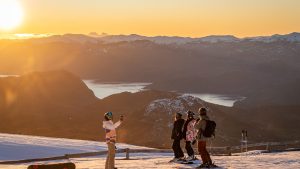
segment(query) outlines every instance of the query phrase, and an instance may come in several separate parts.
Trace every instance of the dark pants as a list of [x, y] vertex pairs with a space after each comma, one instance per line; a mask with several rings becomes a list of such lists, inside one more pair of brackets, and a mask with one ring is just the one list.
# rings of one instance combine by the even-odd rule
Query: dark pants
[[186, 149], [188, 156], [190, 156], [194, 155], [194, 150], [193, 149], [190, 141], [186, 141], [185, 149]]
[[210, 164], [212, 164], [212, 161], [208, 152], [206, 148], [206, 141], [198, 141], [198, 149], [200, 156], [201, 154], [201, 158], [203, 162], [203, 163]]
[[175, 158], [179, 158], [184, 157], [184, 154], [181, 148], [180, 144], [180, 140], [173, 140], [172, 150], [173, 148]]

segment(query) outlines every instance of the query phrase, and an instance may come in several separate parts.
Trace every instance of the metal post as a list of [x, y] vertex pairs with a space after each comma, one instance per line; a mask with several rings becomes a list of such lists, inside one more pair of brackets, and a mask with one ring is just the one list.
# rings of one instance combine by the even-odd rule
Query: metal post
[[268, 151], [270, 151], [270, 147], [268, 142], [266, 146], [266, 151], [270, 152]]
[[242, 132], [241, 137], [242, 135], [241, 142], [241, 153], [245, 151], [246, 153], [248, 150], [248, 144], [247, 146], [248, 139], [247, 141], [248, 135], [247, 130], [242, 130]]
[[125, 159], [128, 160], [130, 159], [129, 152], [129, 148], [127, 148], [125, 149], [126, 157]]
[[226, 147], [227, 154], [230, 156], [232, 155], [231, 152], [231, 147]]

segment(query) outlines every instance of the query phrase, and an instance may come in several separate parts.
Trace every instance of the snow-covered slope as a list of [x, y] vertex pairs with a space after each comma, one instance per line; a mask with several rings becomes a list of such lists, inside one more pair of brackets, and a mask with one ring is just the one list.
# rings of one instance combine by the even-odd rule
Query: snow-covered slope
[[[83, 152], [105, 150], [106, 148], [105, 143], [77, 140], [54, 138], [28, 136], [5, 134], [0, 134], [0, 161], [24, 158], [28, 158], [45, 156], [62, 155], [66, 153]], [[248, 153], [233, 155], [235, 156], [212, 156], [213, 161], [221, 168], [240, 169], [264, 169], [268, 168], [277, 169], [291, 169], [300, 168], [300, 152], [267, 153], [262, 153], [262, 151], [253, 151]], [[190, 165], [177, 164], [167, 163], [172, 158], [172, 154], [168, 153], [155, 154], [149, 153], [140, 153], [138, 154], [131, 154], [130, 156], [132, 160], [120, 160], [124, 158], [124, 154], [118, 154], [116, 162], [116, 167], [124, 169], [138, 169], [157, 168], [161, 169], [182, 168], [193, 168], [199, 165], [200, 161], [197, 161], [196, 164]], [[85, 158], [69, 159], [76, 164], [77, 169], [104, 169], [105, 159], [103, 155], [98, 157]], [[0, 165], [0, 169], [24, 169], [32, 163], [27, 164], [11, 165]], [[122, 148], [128, 147], [132, 149], [137, 148], [144, 148], [141, 147], [123, 144], [117, 144], [117, 147]], [[43, 164], [48, 163], [53, 163], [53, 161], [48, 162], [39, 162]], [[59, 163], [64, 161], [55, 161]]]
[[[32, 158], [42, 158], [47, 157], [58, 156], [66, 154], [78, 153], [89, 152], [93, 152], [107, 150], [106, 143], [102, 142], [90, 141], [69, 139], [44, 137], [34, 136], [16, 135], [12, 134], [0, 134], [0, 161], [13, 160], [18, 160]], [[131, 148], [129, 149], [146, 148], [144, 147], [135, 146], [124, 144], [117, 144], [117, 148]]]

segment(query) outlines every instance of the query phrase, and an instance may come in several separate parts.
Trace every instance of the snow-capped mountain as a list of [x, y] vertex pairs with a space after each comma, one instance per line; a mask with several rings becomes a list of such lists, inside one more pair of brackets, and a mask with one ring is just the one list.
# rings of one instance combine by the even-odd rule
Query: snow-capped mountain
[[107, 35], [100, 38], [98, 39], [103, 41], [106, 42], [111, 43], [125, 41], [131, 41], [142, 40], [146, 40], [148, 37], [135, 34], [130, 34], [132, 35]]
[[170, 36], [155, 36], [151, 37], [134, 34], [126, 35], [111, 35], [103, 34], [99, 35], [94, 32], [87, 35], [79, 34], [73, 34], [55, 35], [47, 37], [41, 38], [35, 38], [35, 41], [42, 42], [59, 42], [72, 43], [70, 42], [77, 43], [93, 43], [102, 42], [106, 43], [127, 42], [142, 40], [147, 40], [159, 44], [178, 44], [176, 45], [191, 43], [197, 43], [204, 42], [209, 43], [228, 42], [230, 43], [235, 42], [248, 41], [259, 42], [263, 42], [267, 43], [279, 41], [300, 42], [300, 33], [295, 32], [290, 34], [282, 35], [262, 36], [254, 37], [240, 38], [230, 35], [212, 35], [203, 37], [195, 38], [188, 37]]
[[300, 42], [300, 33], [295, 32], [289, 34], [281, 35], [275, 34], [277, 35], [267, 36], [250, 37], [244, 38], [238, 38], [232, 35], [212, 35], [203, 37], [195, 38], [188, 37], [168, 36], [157, 36], [151, 37], [143, 36], [135, 34], [127, 35], [103, 35], [103, 36], [99, 38], [105, 42], [110, 42], [108, 43], [115, 42], [126, 41], [147, 40], [160, 44], [182, 44], [198, 42], [206, 42], [210, 43], [225, 42], [240, 42], [245, 40], [248, 41], [248, 40], [253, 41], [270, 43], [271, 42], [281, 41], [296, 42]]
[[174, 37], [166, 36], [157, 36], [151, 37], [143, 36], [135, 34], [130, 34], [132, 35], [108, 35], [101, 38], [100, 39], [105, 42], [111, 43], [114, 42], [127, 41], [127, 42], [131, 41], [142, 40], [146, 40], [151, 41], [158, 44], [183, 44], [195, 41], [195, 39], [193, 38], [186, 37], [182, 37], [172, 36]]
[[255, 37], [245, 38], [245, 40], [255, 41], [260, 42], [265, 42], [267, 43], [279, 41], [296, 42], [300, 42], [300, 33], [295, 32], [293, 33], [292, 33], [284, 35], [280, 35], [278, 34], [270, 36], [263, 36]]
[[278, 35], [278, 34], [270, 36], [246, 37], [248, 38], [238, 38], [232, 35], [212, 35], [203, 37], [195, 38], [186, 37], [168, 36], [157, 36], [151, 37], [143, 36], [135, 34], [127, 35], [105, 35], [99, 38], [105, 42], [109, 42], [110, 43], [115, 42], [126, 41], [147, 40], [160, 44], [182, 44], [198, 42], [218, 43], [219, 42], [240, 42], [246, 40], [246, 41], [267, 42], [265, 43], [280, 41], [296, 42], [300, 42], [300, 33], [295, 32], [290, 34], [282, 35]]
[[230, 35], [219, 35], [221, 36], [215, 35], [210, 35], [212, 36], [208, 36], [200, 38], [199, 37], [199, 42], [208, 42], [212, 43], [223, 42], [238, 42], [242, 40], [234, 36]]
[[56, 42], [73, 43], [81, 43], [79, 44], [88, 43], [97, 43], [99, 41], [98, 39], [94, 37], [81, 34], [66, 34], [62, 35], [55, 35], [43, 38], [36, 38], [32, 39], [33, 41], [41, 43], [49, 43]]
[[158, 44], [183, 44], [197, 42], [207, 42], [211, 43], [222, 42], [237, 42], [241, 39], [239, 39], [231, 35], [213, 35], [204, 37], [196, 38], [187, 37], [169, 36], [158, 36], [150, 37], [133, 34], [131, 35], [110, 35], [100, 38], [105, 42], [110, 42], [129, 41], [142, 40], [146, 40], [151, 41]]
[[[204, 102], [200, 99], [192, 96], [184, 95], [173, 97], [169, 98], [159, 99], [154, 100], [146, 107], [144, 115], [146, 119], [152, 119], [156, 121], [156, 122], [152, 124], [152, 129], [150, 133], [148, 134], [150, 134], [154, 137], [159, 133], [167, 133], [166, 130], [171, 131], [171, 130], [173, 123], [173, 118], [175, 113], [180, 113], [184, 115], [184, 117], [186, 116], [185, 112], [188, 110], [193, 110], [194, 112], [199, 108], [204, 106]], [[166, 129], [166, 127], [168, 128], [170, 129]], [[167, 122], [167, 127], [166, 125]], [[163, 141], [162, 139], [161, 142]]]

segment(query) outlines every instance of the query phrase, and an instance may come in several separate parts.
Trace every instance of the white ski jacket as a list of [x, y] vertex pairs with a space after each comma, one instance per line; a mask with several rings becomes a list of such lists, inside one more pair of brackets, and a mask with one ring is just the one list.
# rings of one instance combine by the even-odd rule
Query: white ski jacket
[[115, 143], [116, 141], [116, 128], [117, 128], [121, 125], [121, 121], [119, 121], [114, 124], [112, 120], [108, 120], [110, 121], [103, 121], [103, 128], [105, 129], [106, 137], [106, 142], [108, 143], [112, 142]]
[[206, 126], [206, 120], [209, 120], [209, 117], [206, 115], [202, 116], [200, 116], [200, 119], [194, 126], [198, 133], [197, 134], [197, 139], [201, 141], [206, 141], [210, 139], [210, 138], [203, 136], [203, 131], [205, 130]]

